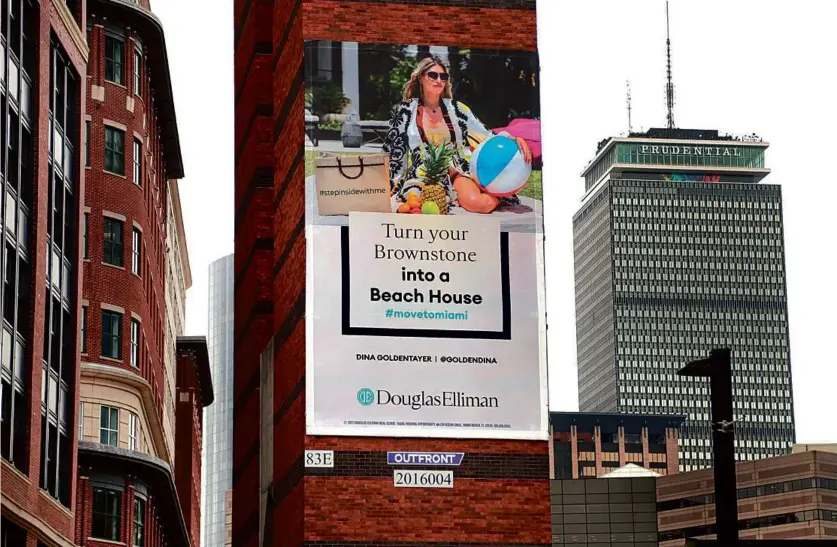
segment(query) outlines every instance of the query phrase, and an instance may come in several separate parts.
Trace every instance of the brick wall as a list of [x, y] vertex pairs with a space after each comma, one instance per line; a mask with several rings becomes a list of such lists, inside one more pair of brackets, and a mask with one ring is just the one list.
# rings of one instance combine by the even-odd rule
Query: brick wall
[[[245, 547], [258, 545], [259, 424], [251, 417], [259, 415], [259, 355], [271, 335], [274, 343], [273, 486], [264, 533], [270, 545], [412, 544], [543, 545], [550, 543], [548, 445], [544, 442], [306, 437], [305, 432], [304, 374], [305, 370], [305, 275], [302, 51], [304, 39], [396, 43], [424, 43], [533, 51], [536, 46], [534, 1], [526, 0], [422, 0], [366, 1], [300, 0], [293, 2], [235, 1], [236, 193], [235, 370], [232, 545]], [[462, 468], [457, 469], [454, 490], [395, 490], [392, 485], [392, 468], [386, 465], [385, 450], [437, 450], [466, 452]], [[337, 468], [327, 470], [303, 469], [302, 456], [305, 449], [336, 449]], [[416, 40], [432, 29], [429, 40]]]
[[[89, 476], [83, 474], [78, 477], [77, 492], [77, 503], [84, 508], [77, 515], [75, 530], [75, 544], [81, 547], [113, 547], [114, 542], [91, 537], [92, 529], [92, 512], [93, 488]], [[176, 532], [172, 534], [164, 527], [159, 516], [159, 510], [155, 502], [155, 495], [154, 491], [149, 491], [146, 500], [145, 508], [144, 547], [167, 547], [171, 545], [180, 545], [179, 540], [180, 536]], [[118, 544], [133, 546], [134, 528], [134, 500], [136, 491], [132, 477], [127, 476], [125, 486], [120, 498], [121, 518]]]
[[200, 384], [197, 374], [197, 361], [188, 355], [178, 354], [177, 364], [176, 413], [178, 418], [176, 423], [175, 482], [178, 496], [191, 540], [194, 546], [200, 546], [201, 492], [201, 477], [202, 423], [203, 409], [200, 396]]
[[[151, 87], [150, 75], [142, 68], [142, 97], [137, 97], [133, 88], [133, 37], [126, 38], [125, 57], [125, 86], [105, 81], [104, 25], [95, 13], [91, 13], [90, 54], [87, 93], [87, 116], [90, 124], [89, 143], [90, 156], [86, 176], [85, 206], [88, 214], [88, 257], [85, 261], [83, 297], [87, 302], [87, 351], [82, 360], [121, 368], [141, 376], [150, 383], [160, 421], [163, 422], [164, 382], [163, 351], [165, 297], [164, 293], [165, 271], [165, 226], [166, 181], [153, 99], [148, 91]], [[102, 304], [123, 308], [121, 357], [119, 361], [101, 356]], [[123, 226], [123, 264], [121, 268], [104, 263], [103, 223], [106, 213], [114, 213], [125, 218]], [[105, 172], [105, 126], [114, 124], [124, 127], [124, 176]], [[130, 365], [130, 341], [132, 316], [140, 321], [139, 367]], [[131, 273], [132, 233], [135, 226], [141, 231], [140, 276]], [[134, 141], [138, 136], [142, 143], [142, 185], [133, 183]], [[93, 99], [93, 87], [104, 90], [104, 100]], [[126, 106], [133, 100], [133, 112]], [[170, 455], [173, 447], [167, 446]]]

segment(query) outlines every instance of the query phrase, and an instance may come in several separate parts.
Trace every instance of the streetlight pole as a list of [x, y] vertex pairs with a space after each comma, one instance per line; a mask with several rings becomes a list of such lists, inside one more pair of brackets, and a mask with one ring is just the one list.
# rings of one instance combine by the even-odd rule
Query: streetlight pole
[[731, 365], [731, 350], [727, 348], [711, 350], [709, 358], [691, 362], [677, 372], [679, 376], [710, 377], [711, 418], [713, 443], [715, 497], [715, 509], [718, 544], [734, 546], [738, 544], [738, 521], [736, 473], [734, 449], [734, 426]]

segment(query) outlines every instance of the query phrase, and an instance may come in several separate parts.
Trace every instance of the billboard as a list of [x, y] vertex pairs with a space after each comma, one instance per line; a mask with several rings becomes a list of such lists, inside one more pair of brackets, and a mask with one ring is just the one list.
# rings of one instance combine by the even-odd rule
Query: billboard
[[539, 110], [536, 53], [402, 45], [306, 42], [306, 277], [306, 416], [307, 434], [471, 438], [546, 439], [548, 421]]

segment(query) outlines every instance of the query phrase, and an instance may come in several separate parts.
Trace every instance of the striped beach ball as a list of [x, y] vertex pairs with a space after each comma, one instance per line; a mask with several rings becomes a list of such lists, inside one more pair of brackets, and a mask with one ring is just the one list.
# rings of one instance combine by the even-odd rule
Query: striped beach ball
[[531, 174], [531, 165], [527, 163], [515, 140], [505, 136], [493, 136], [478, 145], [472, 155], [470, 163], [471, 167], [471, 174], [486, 192], [497, 197], [502, 197], [514, 195], [524, 187], [528, 181]]

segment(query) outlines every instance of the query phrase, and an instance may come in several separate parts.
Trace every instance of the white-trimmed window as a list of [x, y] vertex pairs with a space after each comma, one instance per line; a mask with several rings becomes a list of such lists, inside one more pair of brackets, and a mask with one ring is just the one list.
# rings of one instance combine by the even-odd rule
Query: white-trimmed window
[[138, 450], [138, 443], [140, 427], [139, 425], [138, 416], [133, 413], [129, 413], [129, 424], [128, 447], [131, 450]]
[[83, 436], [84, 424], [84, 403], [79, 401], [78, 418], [78, 440], [81, 441]]
[[141, 96], [141, 66], [142, 60], [141, 53], [136, 49], [134, 49], [134, 64], [133, 68], [134, 74], [134, 92], [136, 96]]
[[118, 430], [119, 412], [117, 408], [108, 407], [103, 405], [101, 406], [100, 425], [100, 443], [118, 448]]
[[130, 355], [130, 364], [135, 367], [139, 367], [139, 350], [140, 328], [140, 324], [137, 320], [133, 319], [131, 321]]
[[140, 275], [141, 243], [141, 233], [138, 229], [134, 228], [132, 234], [132, 262], [131, 266], [132, 272], [136, 275]]
[[133, 182], [137, 185], [141, 185], [142, 167], [142, 145], [140, 141], [135, 139], [133, 146]]

